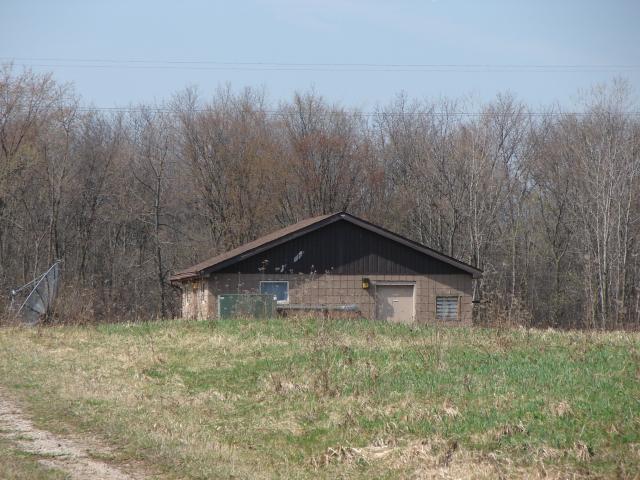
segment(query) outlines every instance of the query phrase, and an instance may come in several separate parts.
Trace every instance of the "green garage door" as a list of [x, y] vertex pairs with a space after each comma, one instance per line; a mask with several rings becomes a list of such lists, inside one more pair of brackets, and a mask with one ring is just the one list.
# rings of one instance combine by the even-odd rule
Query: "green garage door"
[[273, 318], [276, 314], [276, 302], [272, 295], [258, 294], [223, 294], [218, 296], [218, 306], [219, 318]]

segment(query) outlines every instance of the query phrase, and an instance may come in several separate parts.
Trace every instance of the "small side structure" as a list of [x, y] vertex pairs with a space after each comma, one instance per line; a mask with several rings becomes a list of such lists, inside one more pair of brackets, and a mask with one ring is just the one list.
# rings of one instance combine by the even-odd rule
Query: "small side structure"
[[170, 280], [182, 288], [182, 313], [185, 318], [219, 318], [218, 298], [226, 294], [272, 294], [280, 313], [287, 314], [307, 312], [351, 315], [403, 323], [442, 323], [471, 324], [472, 318], [473, 280], [481, 277], [481, 270], [345, 212], [339, 212], [302, 221], [176, 273]]

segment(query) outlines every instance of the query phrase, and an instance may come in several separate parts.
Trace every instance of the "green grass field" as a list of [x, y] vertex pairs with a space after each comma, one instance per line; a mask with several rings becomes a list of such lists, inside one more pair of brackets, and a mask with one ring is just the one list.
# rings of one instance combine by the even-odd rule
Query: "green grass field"
[[0, 385], [17, 399], [38, 427], [61, 433], [78, 432], [98, 436], [115, 447], [112, 462], [142, 462], [151, 474], [163, 478], [538, 478], [594, 477], [635, 478], [640, 470], [640, 335], [628, 333], [590, 333], [464, 328], [416, 328], [365, 321], [332, 321], [279, 319], [270, 321], [168, 322], [90, 327], [0, 328]]

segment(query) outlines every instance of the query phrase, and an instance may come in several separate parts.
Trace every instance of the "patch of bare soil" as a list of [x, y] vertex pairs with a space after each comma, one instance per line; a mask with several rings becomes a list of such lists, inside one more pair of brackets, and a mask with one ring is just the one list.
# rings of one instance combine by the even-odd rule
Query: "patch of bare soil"
[[37, 428], [26, 417], [15, 403], [8, 399], [6, 395], [0, 390], [0, 437], [6, 438], [13, 443], [21, 450], [42, 457], [39, 462], [48, 467], [63, 470], [73, 479], [84, 480], [92, 479], [109, 480], [140, 480], [146, 477], [140, 473], [132, 473], [128, 467], [126, 471], [120, 468], [96, 459], [91, 456], [108, 456], [110, 452], [108, 448], [93, 440], [63, 437]]

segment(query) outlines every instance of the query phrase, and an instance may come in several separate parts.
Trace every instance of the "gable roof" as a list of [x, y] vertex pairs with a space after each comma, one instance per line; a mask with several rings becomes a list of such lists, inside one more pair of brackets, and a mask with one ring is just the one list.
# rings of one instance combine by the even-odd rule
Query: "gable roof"
[[270, 248], [318, 229], [337, 221], [347, 221], [360, 227], [387, 238], [469, 273], [475, 278], [480, 278], [482, 270], [465, 263], [369, 222], [344, 212], [338, 212], [310, 218], [273, 232], [236, 248], [211, 258], [178, 272], [170, 277], [170, 281], [175, 282], [183, 281], [199, 277], [203, 274], [214, 272], [264, 251]]

